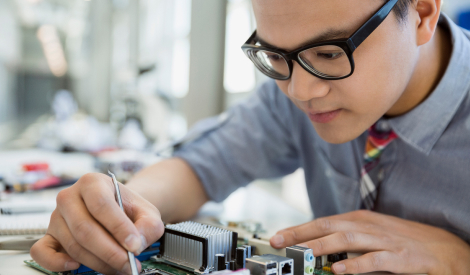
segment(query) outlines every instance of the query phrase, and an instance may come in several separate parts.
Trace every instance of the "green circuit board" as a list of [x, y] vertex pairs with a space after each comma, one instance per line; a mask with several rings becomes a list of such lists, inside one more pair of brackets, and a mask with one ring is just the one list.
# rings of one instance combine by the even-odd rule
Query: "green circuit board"
[[334, 273], [330, 271], [320, 270], [315, 269], [313, 273], [315, 275], [329, 275], [334, 274]]
[[[163, 263], [159, 263], [148, 260], [149, 261], [145, 261], [141, 262], [143, 271], [145, 269], [157, 269], [161, 271], [163, 271], [172, 275], [192, 275], [187, 272], [183, 270], [174, 267]], [[42, 267], [33, 260], [27, 260], [23, 262], [25, 263], [29, 266], [45, 273], [49, 275], [59, 275], [64, 274], [62, 275], [70, 274], [72, 273], [67, 272], [53, 272], [46, 269]], [[80, 275], [98, 275], [102, 273], [100, 273], [93, 271], [92, 271], [84, 273], [80, 273]]]
[[34, 268], [45, 273], [49, 275], [57, 275], [60, 273], [50, 271], [42, 267], [33, 260], [25, 260], [24, 263], [25, 263], [29, 266]]
[[[143, 259], [148, 259], [144, 261], [141, 261], [142, 267], [141, 275], [199, 275], [200, 273], [191, 268], [166, 259], [159, 254], [161, 248], [160, 246], [160, 242], [156, 242], [142, 253], [146, 253]], [[272, 248], [268, 241], [253, 237], [253, 239], [247, 238], [237, 238], [236, 245], [232, 249], [243, 247], [247, 246], [251, 250], [250, 255], [262, 257], [280, 252], [278, 251], [271, 252]], [[98, 275], [102, 274], [83, 266], [76, 270], [63, 272], [52, 272], [42, 267], [33, 260], [25, 260], [25, 264], [42, 272], [49, 275], [71, 275], [75, 274], [84, 275]], [[310, 275], [332, 275], [331, 268], [333, 262], [326, 261], [322, 259], [324, 263], [319, 269], [313, 269], [313, 273], [310, 269]], [[285, 274], [292, 275], [294, 274], [290, 271]], [[276, 254], [279, 256], [284, 257], [285, 255]], [[231, 267], [231, 271], [236, 268]], [[193, 224], [189, 224], [189, 226], [193, 226]], [[154, 258], [149, 259], [150, 256]], [[172, 230], [171, 228], [166, 230]], [[205, 227], [204, 230], [208, 230]], [[336, 255], [333, 254], [332, 257]]]

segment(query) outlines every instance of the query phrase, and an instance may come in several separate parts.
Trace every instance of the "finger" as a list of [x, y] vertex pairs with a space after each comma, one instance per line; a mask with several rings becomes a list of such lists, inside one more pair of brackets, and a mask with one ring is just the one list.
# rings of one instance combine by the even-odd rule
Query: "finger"
[[374, 252], [368, 253], [356, 258], [352, 259], [344, 260], [333, 264], [332, 269], [335, 274], [352, 274], [365, 273], [377, 271], [386, 271], [396, 273], [400, 273], [405, 272], [406, 267], [404, 265], [403, 261], [401, 261], [397, 255], [391, 252], [387, 251], [380, 251], [378, 252]]
[[387, 223], [392, 216], [387, 215], [368, 210], [362, 209], [363, 210], [358, 210], [340, 214], [330, 217], [332, 218], [347, 221], [362, 222], [372, 224], [380, 224]]
[[[78, 246], [73, 243], [69, 244], [72, 249], [77, 249], [78, 253], [88, 254], [82, 251], [81, 247], [90, 252], [96, 257], [116, 270], [127, 272], [129, 264], [128, 259], [127, 252], [90, 214], [84, 203], [76, 192], [72, 192], [61, 195], [62, 191], [57, 198], [60, 212], [66, 224], [64, 227], [69, 229], [71, 235], [64, 238], [65, 240], [72, 239], [80, 246]], [[74, 257], [66, 247], [64, 247], [67, 251], [74, 259], [78, 259]], [[62, 238], [59, 242], [63, 243]], [[69, 203], [65, 202], [69, 199]]]
[[313, 255], [326, 255], [345, 251], [352, 252], [368, 252], [372, 251], [383, 250], [391, 246], [389, 239], [385, 237], [379, 237], [374, 235], [350, 231], [342, 231], [304, 243], [312, 250]]
[[[87, 174], [80, 179], [80, 193], [90, 214], [126, 249], [137, 254], [139, 254], [145, 248], [140, 233], [134, 224], [122, 210], [116, 201], [115, 194], [115, 189], [111, 178], [103, 174]], [[120, 183], [120, 191], [124, 193], [125, 188]], [[122, 194], [123, 201], [125, 196]], [[132, 206], [132, 203], [128, 204]]]
[[33, 245], [30, 251], [32, 258], [41, 266], [51, 271], [58, 271], [56, 272], [73, 270], [79, 268], [80, 264], [74, 260], [68, 255], [66, 253], [60, 252], [61, 246], [59, 242], [50, 235], [47, 234]]
[[363, 231], [361, 224], [355, 222], [340, 220], [336, 217], [332, 217], [322, 218], [294, 227], [282, 230], [272, 237], [270, 241], [271, 245], [276, 248], [281, 248], [294, 245], [329, 235], [336, 232], [347, 231]]
[[309, 222], [299, 225], [283, 229], [277, 232], [280, 233], [294, 229], [300, 227], [301, 227], [307, 224], [324, 219], [340, 221], [362, 222], [375, 221], [386, 215], [380, 214], [367, 210], [356, 210], [358, 211], [353, 211], [345, 213], [319, 218]]
[[123, 201], [123, 205], [125, 209], [129, 209], [128, 213], [129, 217], [134, 223], [135, 226], [140, 233], [141, 237], [142, 244], [141, 249], [139, 253], [146, 248], [151, 244], [155, 242], [163, 235], [164, 231], [164, 226], [160, 213], [156, 207], [152, 204], [135, 193], [129, 189], [125, 188], [122, 189]]
[[[397, 217], [375, 212], [367, 210], [358, 210], [330, 217], [332, 218], [364, 224], [364, 227], [371, 228], [366, 232], [370, 232], [373, 230], [381, 230], [384, 228], [391, 232], [393, 231], [398, 233], [404, 230], [408, 231], [412, 228], [416, 228], [422, 224], [411, 221], [402, 219]], [[418, 232], [425, 230], [427, 230], [423, 228], [419, 228]]]
[[[72, 258], [76, 261], [81, 263], [94, 270], [104, 274], [115, 274], [117, 270], [101, 260], [86, 249], [77, 242], [72, 235], [64, 219], [58, 214], [54, 219], [49, 228], [48, 231], [56, 240], [60, 242], [62, 247], [67, 253]], [[131, 272], [124, 268], [123, 272]]]

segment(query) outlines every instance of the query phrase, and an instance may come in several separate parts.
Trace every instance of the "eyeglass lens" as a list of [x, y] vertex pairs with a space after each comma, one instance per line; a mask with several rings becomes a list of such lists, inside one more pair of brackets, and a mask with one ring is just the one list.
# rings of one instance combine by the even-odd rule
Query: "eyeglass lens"
[[260, 50], [262, 51], [256, 51], [255, 58], [255, 63], [260, 70], [269, 76], [276, 78], [284, 78], [289, 76], [289, 67], [287, 61], [280, 55], [276, 53], [268, 51]]
[[334, 45], [324, 45], [326, 46], [321, 46], [310, 48], [299, 53], [299, 59], [304, 65], [308, 67], [313, 71], [325, 77], [342, 77], [348, 75], [351, 71], [351, 65], [349, 59], [347, 55], [342, 48]]
[[[324, 46], [319, 46], [307, 49], [299, 53], [298, 57], [299, 61], [313, 73], [325, 77], [342, 77], [351, 73], [351, 65], [348, 57], [342, 48], [334, 45], [326, 45]], [[253, 55], [255, 63], [262, 72], [271, 77], [280, 79], [289, 77], [289, 67], [287, 62], [283, 56], [273, 52], [262, 50], [255, 50]]]

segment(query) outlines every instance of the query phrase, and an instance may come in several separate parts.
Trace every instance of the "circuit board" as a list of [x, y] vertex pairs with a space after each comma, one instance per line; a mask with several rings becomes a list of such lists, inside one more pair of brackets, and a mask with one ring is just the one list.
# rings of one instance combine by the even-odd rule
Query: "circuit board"
[[[163, 263], [159, 263], [151, 261], [152, 260], [149, 260], [141, 262], [142, 266], [142, 270], [149, 269], [156, 269], [160, 271], [163, 271], [172, 275], [190, 275], [188, 272], [174, 267]], [[49, 275], [63, 275], [67, 274], [67, 272], [53, 272], [46, 269], [42, 267], [33, 260], [28, 260], [24, 261], [27, 265], [43, 272]], [[102, 274], [94, 271], [88, 271], [90, 272], [80, 273], [80, 275], [99, 275]]]
[[[155, 269], [164, 271], [172, 275], [188, 275], [188, 272], [168, 265], [161, 263], [157, 263], [149, 260], [141, 262], [142, 265], [142, 269]], [[52, 272], [42, 267], [33, 260], [24, 261], [27, 265], [43, 272], [49, 275], [60, 275], [65, 273]], [[330, 275], [335, 274], [331, 271], [319, 270], [315, 269], [313, 273], [315, 275]], [[85, 275], [100, 275], [100, 273], [93, 271], [81, 274]]]
[[38, 264], [33, 260], [25, 260], [24, 263], [25, 263], [29, 266], [45, 273], [49, 275], [59, 275], [59, 273], [50, 271], [44, 268]]
[[[239, 238], [236, 232], [203, 224], [192, 222], [185, 222], [165, 226], [165, 233], [160, 240], [154, 243], [136, 257], [141, 262], [142, 268], [141, 275], [332, 275], [331, 268], [332, 264], [347, 258], [346, 253], [333, 254], [314, 257], [311, 249], [299, 246], [293, 246], [282, 249], [275, 249], [270, 246], [269, 241], [255, 237], [251, 238]], [[76, 270], [61, 272], [52, 272], [42, 267], [33, 260], [24, 260], [25, 264], [49, 275], [98, 275], [102, 274], [82, 265]]]

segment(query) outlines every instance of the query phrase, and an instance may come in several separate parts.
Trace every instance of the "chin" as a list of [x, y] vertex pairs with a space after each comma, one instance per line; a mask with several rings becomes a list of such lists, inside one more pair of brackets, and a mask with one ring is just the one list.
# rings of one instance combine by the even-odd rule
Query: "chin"
[[327, 142], [333, 144], [342, 144], [350, 141], [354, 139], [350, 139], [342, 137], [326, 135], [323, 135], [319, 134], [322, 139]]
[[348, 142], [353, 140], [358, 137], [361, 133], [351, 133], [348, 131], [339, 127], [326, 127], [322, 125], [320, 126], [313, 123], [312, 123], [318, 135], [325, 141], [332, 144], [340, 144]]

